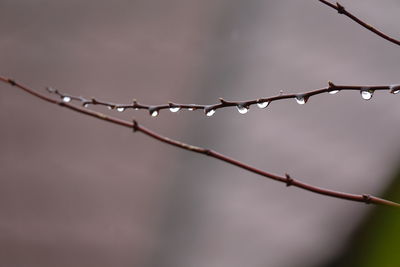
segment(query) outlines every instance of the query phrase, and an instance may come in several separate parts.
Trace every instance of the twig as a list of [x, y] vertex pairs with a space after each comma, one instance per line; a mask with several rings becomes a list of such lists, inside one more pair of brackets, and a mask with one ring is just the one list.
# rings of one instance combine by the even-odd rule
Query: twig
[[61, 100], [56, 100], [34, 90], [11, 79], [2, 77], [0, 75], [0, 81], [7, 83], [43, 100], [72, 110], [80, 113], [118, 125], [130, 128], [135, 132], [140, 132], [159, 141], [173, 146], [204, 155], [220, 160], [248, 171], [270, 179], [284, 183], [287, 186], [293, 186], [322, 195], [358, 202], [370, 203], [396, 207], [400, 207], [400, 204], [387, 200], [366, 194], [352, 194], [335, 191], [307, 184], [291, 177], [290, 175], [280, 176], [261, 170], [229, 157], [212, 150], [187, 144], [165, 137], [142, 126], [135, 120], [131, 122], [108, 116], [104, 114], [80, 107], [78, 107]]
[[81, 102], [84, 107], [88, 107], [90, 105], [101, 105], [122, 112], [128, 109], [132, 109], [137, 110], [141, 109], [148, 110], [149, 114], [154, 117], [158, 116], [161, 110], [168, 109], [172, 112], [177, 112], [183, 109], [190, 110], [203, 110], [207, 116], [212, 116], [216, 110], [228, 107], [236, 107], [241, 114], [246, 114], [251, 105], [256, 105], [260, 108], [266, 108], [271, 103], [275, 101], [287, 99], [295, 99], [297, 103], [304, 104], [308, 101], [310, 97], [324, 93], [336, 94], [340, 91], [359, 91], [364, 99], [368, 100], [372, 98], [374, 91], [383, 90], [389, 90], [391, 93], [396, 94], [400, 92], [400, 85], [359, 86], [357, 85], [336, 85], [332, 82], [328, 82], [328, 86], [324, 88], [314, 90], [298, 94], [281, 94], [276, 96], [254, 100], [242, 101], [228, 101], [220, 98], [220, 103], [208, 105], [188, 104], [182, 104], [172, 103], [161, 105], [147, 105], [138, 103], [135, 99], [131, 104], [118, 104], [99, 100], [94, 98], [90, 99], [80, 96], [75, 96], [61, 92], [59, 90], [49, 87], [46, 89], [51, 93], [58, 95], [64, 102], [69, 102], [73, 100]]
[[363, 21], [346, 10], [345, 7], [340, 4], [341, 3], [336, 2], [336, 5], [333, 4], [325, 0], [319, 0], [319, 1], [328, 6], [338, 11], [339, 14], [342, 14], [348, 17], [363, 27], [383, 38], [390, 42], [391, 42], [397, 45], [400, 45], [400, 40], [398, 40], [389, 36]]

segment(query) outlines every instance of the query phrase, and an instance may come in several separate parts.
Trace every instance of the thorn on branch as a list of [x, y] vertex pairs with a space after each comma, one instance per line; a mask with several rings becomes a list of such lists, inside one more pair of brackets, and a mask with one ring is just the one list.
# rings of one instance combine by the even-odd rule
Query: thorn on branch
[[285, 173], [286, 181], [286, 186], [288, 187], [292, 185], [294, 181], [295, 180], [291, 178], [289, 174]]
[[138, 124], [136, 120], [134, 118], [133, 121], [133, 125], [132, 126], [133, 132], [137, 132], [138, 128]]
[[362, 196], [364, 200], [364, 201], [366, 204], [370, 204], [372, 201], [372, 199], [370, 195], [368, 194], [363, 194]]
[[343, 6], [338, 2], [336, 2], [337, 10], [339, 14], [344, 14], [346, 11], [344, 6]]
[[12, 79], [8, 79], [8, 83], [12, 85], [12, 86], [16, 86], [18, 84]]

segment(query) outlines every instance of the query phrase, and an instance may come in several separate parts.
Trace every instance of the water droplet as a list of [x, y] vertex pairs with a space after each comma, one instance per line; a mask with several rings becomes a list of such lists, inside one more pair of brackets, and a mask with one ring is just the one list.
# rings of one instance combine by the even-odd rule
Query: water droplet
[[158, 110], [154, 110], [150, 112], [150, 115], [153, 117], [157, 117], [159, 115], [159, 111]]
[[216, 111], [215, 109], [211, 109], [207, 110], [206, 108], [205, 112], [206, 116], [210, 117], [214, 115]]
[[331, 95], [336, 94], [340, 91], [338, 90], [332, 90], [328, 92], [330, 93], [328, 94], [333, 94]]
[[372, 98], [373, 94], [373, 90], [364, 89], [359, 93], [361, 93], [361, 97], [365, 100], [370, 100]]
[[396, 85], [391, 85], [390, 88], [390, 93], [395, 94], [396, 94], [400, 93], [400, 85], [398, 84]]
[[83, 107], [87, 108], [89, 105], [89, 103], [85, 103], [84, 102]]
[[118, 107], [115, 109], [119, 112], [122, 112], [126, 109], [122, 107]]
[[169, 110], [174, 113], [178, 112], [181, 108], [179, 107], [170, 107], [170, 109]]
[[237, 105], [237, 109], [240, 114], [246, 114], [248, 112], [249, 108], [245, 106], [241, 105]]
[[71, 101], [71, 97], [67, 96], [64, 96], [62, 99], [63, 102], [67, 103]]
[[190, 111], [193, 111], [195, 109], [191, 107], [187, 109]]
[[111, 110], [115, 107], [112, 106], [107, 106], [108, 109]]
[[306, 98], [302, 95], [297, 95], [296, 98], [295, 97], [297, 103], [301, 105], [305, 104], [307, 102]]
[[263, 101], [265, 102], [261, 102], [257, 103], [257, 105], [258, 107], [263, 109], [267, 107], [268, 106], [270, 102], [268, 101]]

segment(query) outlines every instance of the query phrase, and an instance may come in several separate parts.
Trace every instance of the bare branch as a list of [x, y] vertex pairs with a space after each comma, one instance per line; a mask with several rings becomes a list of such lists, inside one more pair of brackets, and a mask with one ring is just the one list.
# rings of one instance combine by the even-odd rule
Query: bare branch
[[373, 196], [366, 194], [353, 194], [335, 191], [307, 184], [291, 177], [290, 175], [280, 176], [261, 170], [229, 157], [212, 150], [187, 144], [165, 137], [142, 126], [134, 119], [132, 122], [126, 121], [84, 108], [75, 106], [63, 100], [56, 100], [34, 90], [11, 79], [5, 78], [0, 76], [0, 81], [7, 83], [47, 102], [61, 106], [80, 113], [118, 125], [130, 128], [135, 132], [140, 132], [152, 138], [164, 143], [186, 150], [201, 154], [220, 160], [248, 171], [270, 179], [284, 183], [287, 186], [293, 186], [322, 195], [358, 202], [362, 202], [368, 204], [372, 203], [376, 204], [396, 207], [400, 207], [400, 204]]
[[400, 40], [394, 39], [396, 38], [391, 37], [380, 31], [375, 28], [367, 23], [363, 21], [346, 10], [345, 7], [340, 4], [341, 3], [336, 2], [336, 5], [333, 4], [325, 0], [319, 0], [319, 1], [328, 6], [338, 11], [339, 14], [342, 14], [348, 17], [363, 27], [379, 36], [384, 39], [397, 45], [400, 45]]
[[150, 105], [140, 104], [135, 100], [130, 104], [120, 104], [99, 100], [94, 98], [90, 99], [80, 96], [75, 96], [61, 92], [59, 90], [49, 87], [46, 89], [51, 93], [57, 94], [64, 102], [76, 101], [80, 101], [84, 107], [88, 107], [90, 105], [101, 105], [122, 112], [128, 109], [139, 110], [141, 109], [148, 110], [149, 114], [154, 117], [158, 116], [161, 110], [168, 109], [172, 112], [177, 112], [184, 109], [192, 111], [193, 110], [204, 110], [204, 113], [208, 116], [212, 116], [216, 110], [229, 107], [236, 107], [239, 113], [244, 114], [248, 112], [250, 106], [255, 105], [262, 109], [267, 107], [271, 103], [280, 100], [291, 99], [295, 99], [298, 104], [304, 104], [313, 96], [325, 93], [334, 94], [338, 93], [340, 91], [359, 91], [363, 99], [367, 100], [371, 99], [375, 91], [388, 91], [391, 93], [396, 94], [400, 92], [400, 85], [382, 85], [376, 86], [354, 85], [336, 85], [329, 80], [327, 87], [297, 94], [282, 94], [275, 96], [253, 100], [241, 101], [228, 101], [221, 98], [219, 99], [220, 103], [207, 105], [191, 104], [184, 104], [172, 103], [161, 105]]

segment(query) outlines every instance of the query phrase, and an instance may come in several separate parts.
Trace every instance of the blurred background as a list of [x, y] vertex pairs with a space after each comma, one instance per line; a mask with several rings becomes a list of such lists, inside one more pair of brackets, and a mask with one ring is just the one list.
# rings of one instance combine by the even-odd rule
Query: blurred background
[[[3, 83], [0, 88], [0, 266], [216, 266], [400, 266], [400, 259], [395, 254], [398, 247], [400, 218], [397, 210], [350, 202], [317, 195], [262, 178], [222, 162], [165, 145], [143, 135], [45, 103]], [[0, 73], [42, 91], [47, 85], [74, 94], [121, 103], [130, 103], [134, 97], [145, 104], [182, 103], [214, 104], [221, 97], [230, 100], [246, 100], [286, 93], [298, 93], [326, 86], [328, 80], [341, 84], [379, 85], [399, 83], [400, 48], [385, 41], [315, 0], [282, 1], [242, 0], [118, 0], [114, 1], [48, 0], [0, 0]], [[357, 194], [368, 193], [400, 201], [399, 170], [400, 96], [378, 91], [370, 101], [362, 100], [358, 92], [341, 92], [335, 95], [321, 95], [311, 98], [306, 105], [297, 105], [293, 100], [274, 102], [264, 111], [253, 106], [246, 115], [239, 114], [235, 108], [219, 109], [213, 117], [207, 117], [200, 111], [163, 112], [155, 119], [143, 111], [112, 112], [100, 107], [94, 108], [130, 120], [134, 117], [143, 125], [169, 137], [215, 150], [254, 166], [281, 175], [287, 172], [295, 178], [314, 185]], [[361, 18], [394, 37], [399, 37], [400, 3], [395, 0], [342, 0], [342, 4]]]

